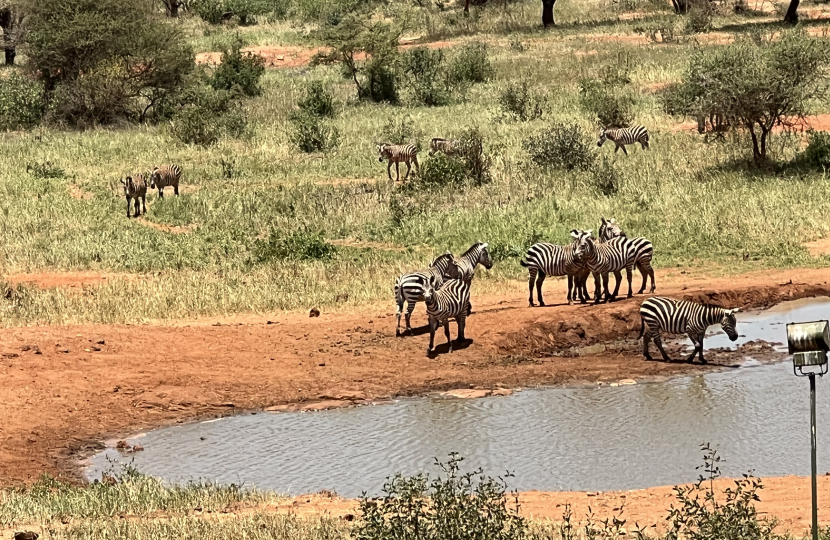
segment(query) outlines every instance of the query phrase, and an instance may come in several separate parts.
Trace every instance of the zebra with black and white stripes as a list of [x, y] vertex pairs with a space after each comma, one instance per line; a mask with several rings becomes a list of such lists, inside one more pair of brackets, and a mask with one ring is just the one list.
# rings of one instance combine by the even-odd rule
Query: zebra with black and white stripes
[[147, 185], [143, 174], [139, 173], [121, 180], [125, 197], [127, 202], [127, 208], [126, 212], [129, 219], [130, 215], [130, 210], [131, 202], [134, 201], [135, 212], [133, 217], [137, 217], [146, 212], [146, 195]]
[[672, 361], [663, 348], [661, 340], [661, 332], [676, 334], [686, 333], [696, 347], [686, 362], [692, 362], [698, 353], [701, 362], [706, 363], [703, 354], [703, 343], [706, 330], [710, 325], [719, 324], [732, 342], [739, 338], [736, 329], [736, 314], [741, 308], [729, 309], [663, 297], [651, 297], [640, 306], [641, 326], [640, 336], [643, 340], [643, 354], [647, 360], [653, 360], [649, 352], [649, 342], [653, 340], [666, 362]]
[[[650, 294], [652, 294], [656, 291], [655, 273], [651, 263], [653, 258], [653, 245], [649, 240], [643, 237], [637, 237], [629, 240], [628, 248], [634, 250], [634, 257], [635, 265], [641, 273], [642, 279], [642, 284], [638, 294], [643, 294], [646, 288], [648, 279], [650, 276], [651, 284]], [[618, 237], [626, 237], [626, 235], [619, 226], [614, 218], [607, 220], [601, 217], [601, 223], [598, 234], [600, 241], [605, 242]]]
[[467, 311], [470, 301], [470, 284], [462, 279], [452, 279], [447, 281], [438, 289], [428, 286], [424, 293], [424, 299], [429, 320], [430, 339], [427, 354], [432, 354], [434, 349], [434, 339], [436, 331], [439, 325], [443, 326], [447, 338], [448, 352], [452, 353], [452, 341], [450, 335], [449, 323], [450, 319], [455, 319], [458, 325], [457, 342], [462, 343], [465, 339], [465, 331]]
[[[632, 275], [635, 251], [630, 247], [628, 238], [622, 237], [614, 238], [607, 242], [595, 242], [590, 229], [586, 231], [578, 231], [579, 237], [576, 241], [575, 255], [584, 263], [586, 268], [593, 274], [595, 286], [595, 303], [599, 303], [602, 293], [607, 301], [615, 300], [619, 291], [622, 278], [621, 271], [626, 270], [628, 285], [628, 298], [632, 297]], [[616, 280], [615, 292], [610, 295], [608, 285], [609, 273], [614, 273]], [[600, 278], [602, 282], [602, 287], [600, 287]]]
[[599, 138], [597, 146], [601, 147], [606, 140], [611, 140], [616, 144], [615, 153], [622, 148], [625, 155], [628, 155], [625, 146], [639, 142], [644, 150], [649, 148], [649, 135], [647, 129], [639, 125], [626, 128], [614, 129], [609, 129], [603, 128], [600, 132]]
[[576, 242], [579, 238], [579, 232], [574, 229], [570, 234], [574, 241], [568, 245], [559, 245], [539, 242], [529, 248], [524, 259], [519, 262], [524, 267], [528, 268], [529, 274], [529, 306], [534, 306], [533, 295], [534, 283], [537, 291], [537, 297], [540, 306], [545, 306], [542, 295], [542, 284], [547, 276], [568, 276], [568, 289], [567, 298], [568, 304], [572, 304], [578, 295], [581, 302], [586, 303], [589, 298], [586, 285], [587, 277], [589, 273], [584, 264], [575, 254]]
[[395, 182], [400, 181], [399, 168], [399, 163], [404, 162], [407, 168], [404, 180], [408, 178], [413, 162], [416, 169], [420, 169], [417, 159], [417, 147], [413, 144], [394, 145], [387, 143], [377, 145], [379, 156], [379, 162], [388, 161], [387, 173], [390, 180], [392, 180], [391, 175], [391, 168], [394, 163], [396, 170], [396, 177]]
[[428, 153], [430, 157], [434, 156], [438, 151], [448, 156], [454, 155], [459, 149], [459, 140], [450, 140], [442, 138], [433, 138], [430, 142], [430, 149]]
[[412, 335], [411, 316], [417, 302], [423, 300], [424, 291], [428, 286], [439, 287], [445, 280], [459, 277], [459, 271], [452, 253], [448, 251], [431, 261], [428, 270], [407, 273], [398, 277], [395, 284], [396, 312], [397, 323], [396, 328], [396, 336], [400, 336], [400, 322], [404, 304], [408, 304], [405, 315], [406, 329]]
[[[489, 254], [488, 243], [481, 242], [477, 242], [470, 247], [459, 259], [456, 259], [456, 264], [458, 268], [460, 278], [467, 283], [470, 289], [477, 265], [480, 264], [489, 270], [493, 267], [493, 262]], [[468, 302], [467, 316], [472, 313], [472, 308], [470, 303]]]
[[174, 164], [171, 164], [160, 167], [154, 167], [150, 176], [150, 189], [158, 188], [159, 197], [163, 198], [164, 187], [171, 186], [174, 188], [174, 194], [179, 196], [179, 184], [182, 174], [180, 167]]

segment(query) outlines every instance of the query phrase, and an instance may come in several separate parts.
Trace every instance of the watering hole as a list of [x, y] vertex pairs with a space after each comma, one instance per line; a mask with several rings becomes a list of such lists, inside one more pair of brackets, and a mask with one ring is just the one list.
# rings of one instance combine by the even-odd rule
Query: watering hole
[[[434, 470], [434, 458], [445, 460], [450, 452], [459, 452], [471, 466], [481, 466], [490, 475], [513, 473], [509, 486], [521, 490], [622, 490], [695, 481], [701, 461], [700, 442], [710, 442], [725, 460], [720, 467], [725, 476], [738, 476], [751, 470], [758, 476], [809, 475], [809, 381], [794, 376], [790, 361], [764, 364], [745, 355], [738, 362], [739, 368], [628, 386], [530, 389], [505, 397], [462, 400], [430, 397], [398, 400], [390, 404], [315, 412], [249, 414], [160, 429], [129, 439], [130, 444], [141, 444], [145, 451], [124, 456], [111, 447], [93, 457], [85, 473], [92, 480], [118, 462], [131, 462], [141, 472], [177, 483], [200, 479], [254, 486], [294, 495], [330, 489], [345, 497], [379, 493], [386, 477], [397, 472], [408, 474]], [[830, 319], [830, 298], [789, 301], [762, 312], [739, 314], [739, 341], [731, 343], [716, 325], [705, 341], [706, 349], [739, 346], [754, 339], [777, 343], [776, 350], [785, 352], [785, 323]], [[830, 470], [830, 384], [819, 379], [817, 409], [820, 474]]]

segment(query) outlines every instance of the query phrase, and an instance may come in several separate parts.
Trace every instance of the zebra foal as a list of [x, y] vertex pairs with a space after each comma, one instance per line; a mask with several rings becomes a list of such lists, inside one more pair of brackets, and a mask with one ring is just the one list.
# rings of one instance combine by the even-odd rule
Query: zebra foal
[[407, 169], [404, 180], [408, 179], [413, 162], [416, 169], [420, 169], [417, 159], [417, 147], [413, 144], [395, 145], [384, 143], [377, 145], [379, 156], [379, 162], [388, 161], [387, 172], [389, 179], [392, 180], [391, 175], [391, 168], [394, 163], [396, 170], [396, 182], [400, 180], [399, 165], [402, 161], [407, 167]]
[[734, 341], [738, 338], [735, 313], [739, 312], [740, 308], [728, 309], [663, 297], [651, 297], [640, 306], [641, 326], [640, 336], [643, 340], [643, 354], [647, 360], [653, 360], [649, 352], [649, 342], [653, 340], [666, 362], [672, 361], [663, 348], [661, 340], [661, 332], [676, 334], [686, 333], [696, 347], [686, 362], [692, 362], [698, 353], [701, 362], [706, 363], [703, 354], [703, 343], [706, 330], [710, 325], [719, 324], [730, 339]]
[[[581, 302], [586, 303], [589, 297], [586, 285], [588, 271], [581, 260], [575, 254], [576, 242], [564, 246], [541, 242], [533, 245], [529, 248], [524, 259], [519, 262], [524, 267], [528, 268], [529, 274], [529, 306], [534, 307], [533, 295], [534, 283], [537, 291], [537, 297], [540, 306], [545, 306], [542, 295], [542, 284], [547, 276], [568, 276], [568, 287], [567, 298], [568, 304], [572, 304], [578, 294]], [[579, 232], [575, 229], [570, 232], [574, 241], [579, 240]]]
[[614, 129], [609, 129], [603, 128], [600, 132], [597, 146], [601, 147], [606, 140], [610, 140], [615, 143], [615, 153], [622, 148], [625, 155], [628, 155], [625, 146], [639, 142], [644, 150], [649, 148], [649, 135], [647, 129], [639, 125], [626, 128]]
[[122, 185], [127, 204], [126, 214], [129, 219], [131, 202], [135, 201], [135, 213], [133, 217], [137, 217], [146, 212], [146, 197], [147, 185], [143, 174], [137, 174], [133, 176], [128, 176], [120, 181]]
[[457, 342], [461, 343], [465, 341], [465, 330], [467, 311], [470, 301], [470, 287], [468, 283], [459, 279], [447, 280], [437, 291], [431, 286], [427, 287], [424, 293], [424, 299], [429, 319], [430, 338], [427, 355], [433, 354], [434, 348], [434, 339], [436, 331], [439, 325], [443, 326], [447, 340], [448, 352], [452, 353], [452, 343], [449, 325], [450, 319], [455, 319], [458, 327]]
[[163, 199], [163, 192], [165, 187], [170, 186], [174, 187], [174, 194], [179, 196], [179, 184], [182, 174], [181, 168], [174, 164], [158, 167], [154, 167], [150, 176], [150, 189], [158, 188], [159, 197]]
[[445, 280], [459, 277], [458, 268], [451, 252], [447, 252], [436, 258], [431, 262], [427, 270], [407, 273], [398, 277], [395, 284], [396, 312], [396, 336], [400, 336], [400, 322], [404, 304], [408, 304], [405, 315], [406, 329], [412, 335], [411, 316], [417, 302], [424, 300], [424, 292], [428, 286], [439, 287]]
[[442, 138], [433, 138], [430, 142], [430, 149], [428, 153], [430, 157], [434, 156], [438, 151], [448, 156], [454, 155], [458, 150], [459, 144], [459, 140], [449, 140]]
[[[627, 247], [629, 249], [634, 250], [634, 259], [635, 265], [641, 273], [642, 279], [642, 284], [638, 294], [643, 294], [646, 288], [649, 277], [651, 281], [651, 286], [650, 293], [652, 294], [656, 291], [655, 274], [652, 266], [653, 250], [653, 244], [647, 239], [642, 237], [638, 237], [629, 240]], [[601, 218], [601, 224], [598, 233], [599, 238], [601, 242], [606, 242], [618, 237], [626, 237], [626, 235], [619, 226], [614, 218], [609, 219]]]

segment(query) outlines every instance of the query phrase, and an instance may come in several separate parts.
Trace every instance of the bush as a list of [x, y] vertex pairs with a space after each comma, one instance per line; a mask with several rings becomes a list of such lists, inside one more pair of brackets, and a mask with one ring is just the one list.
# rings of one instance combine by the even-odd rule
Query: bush
[[259, 82], [265, 71], [263, 58], [253, 53], [241, 53], [242, 40], [237, 37], [229, 49], [224, 50], [221, 57], [221, 63], [214, 73], [210, 81], [211, 86], [217, 90], [232, 90], [248, 96], [255, 96], [261, 93]]
[[528, 523], [519, 515], [518, 506], [508, 507], [505, 482], [482, 475], [480, 470], [461, 474], [459, 465], [462, 460], [457, 454], [451, 454], [448, 464], [436, 463], [447, 477], [431, 480], [424, 474], [408, 477], [397, 474], [385, 483], [382, 497], [373, 500], [363, 495], [359, 502], [359, 519], [353, 530], [354, 540], [411, 540], [416, 538], [439, 539], [463, 538], [497, 540], [522, 540], [528, 537]]
[[545, 102], [544, 98], [533, 90], [527, 80], [522, 80], [517, 82], [509, 82], [505, 89], [501, 92], [498, 98], [498, 102], [503, 116], [518, 121], [527, 121], [539, 118], [544, 114]]
[[634, 106], [636, 101], [632, 93], [625, 87], [620, 88], [605, 84], [596, 80], [582, 80], [580, 84], [580, 103], [584, 110], [593, 116], [596, 123], [605, 128], [618, 128], [630, 126], [634, 119]]
[[39, 0], [30, 3], [26, 23], [27, 69], [42, 82], [52, 105], [49, 112], [51, 119], [58, 122], [92, 124], [112, 122], [123, 116], [140, 118], [162, 94], [179, 92], [194, 66], [194, 56], [180, 29], [169, 22], [157, 20], [153, 4], [146, 2], [124, 2], [120, 0]]
[[58, 166], [53, 164], [50, 161], [27, 163], [26, 168], [27, 173], [36, 178], [44, 179], [55, 178], [63, 178], [66, 176], [64, 170]]
[[688, 33], [702, 33], [711, 31], [713, 27], [714, 7], [709, 0], [693, 0], [688, 3], [688, 13], [685, 26]]
[[495, 71], [490, 61], [486, 45], [482, 43], [470, 43], [460, 47], [453, 58], [450, 61], [447, 69], [448, 77], [450, 84], [457, 85], [464, 83], [479, 83], [488, 81], [494, 76]]
[[214, 90], [210, 87], [201, 87], [189, 90], [189, 94], [184, 99], [184, 103], [176, 112], [170, 125], [171, 136], [186, 144], [195, 144], [206, 146], [216, 143], [222, 136], [239, 137], [243, 136], [247, 130], [247, 121], [240, 107], [234, 103], [230, 92]]
[[189, 0], [189, 9], [196, 13], [202, 19], [210, 24], [216, 25], [235, 16], [243, 26], [254, 23], [254, 16], [265, 14], [274, 10], [276, 3], [265, 0]]
[[621, 184], [621, 179], [619, 173], [607, 156], [603, 156], [601, 161], [596, 162], [590, 172], [590, 178], [592, 186], [599, 193], [607, 197], [613, 196], [619, 191]]
[[301, 110], [292, 113], [289, 118], [292, 127], [290, 133], [292, 143], [301, 151], [307, 153], [324, 150], [336, 147], [339, 143], [339, 132], [336, 127], [330, 125], [320, 117], [305, 111]]
[[43, 117], [44, 89], [42, 84], [37, 81], [21, 75], [15, 71], [0, 80], [0, 129], [4, 130], [25, 129], [30, 128], [38, 124]]
[[319, 117], [328, 117], [333, 118], [335, 115], [334, 98], [330, 90], [325, 87], [321, 81], [312, 81], [305, 89], [303, 97], [298, 101], [298, 105], [301, 110], [309, 114]]
[[267, 239], [256, 240], [254, 247], [254, 256], [257, 262], [261, 263], [284, 260], [330, 260], [336, 252], [336, 247], [326, 241], [321, 233], [311, 233], [304, 231], [294, 231], [287, 234], [281, 231], [272, 228]]
[[422, 132], [416, 128], [412, 119], [408, 117], [403, 117], [396, 115], [391, 117], [384, 125], [381, 130], [378, 141], [393, 144], [415, 144], [420, 150], [420, 140], [423, 136]]
[[422, 163], [418, 173], [416, 182], [409, 183], [421, 186], [430, 186], [463, 185], [467, 177], [464, 164], [459, 160], [440, 153]]
[[818, 131], [810, 130], [808, 133], [808, 145], [802, 155], [803, 161], [812, 166], [825, 170], [830, 168], [830, 133], [823, 131]]
[[594, 163], [595, 157], [591, 142], [581, 128], [575, 124], [566, 124], [556, 123], [552, 127], [526, 139], [522, 142], [522, 147], [533, 163], [542, 168], [553, 168], [567, 170], [589, 170]]
[[483, 144], [483, 137], [477, 128], [469, 128], [459, 137], [458, 154], [464, 167], [468, 179], [473, 185], [478, 186], [488, 183], [491, 179], [490, 169], [492, 164], [491, 158], [484, 153]]
[[225, 4], [224, 0], [189, 0], [189, 10], [191, 10], [195, 13], [202, 19], [210, 24], [220, 24], [223, 20], [225, 16]]
[[443, 72], [444, 53], [440, 50], [431, 50], [425, 47], [417, 47], [404, 54], [401, 63], [401, 70], [407, 82], [407, 87], [410, 91], [415, 103], [430, 106], [438, 106], [446, 104], [449, 100], [450, 96], [446, 78]]

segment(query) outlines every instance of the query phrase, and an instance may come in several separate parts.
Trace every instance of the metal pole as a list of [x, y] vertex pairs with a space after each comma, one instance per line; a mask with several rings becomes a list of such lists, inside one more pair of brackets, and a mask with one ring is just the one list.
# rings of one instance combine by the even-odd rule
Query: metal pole
[[816, 429], [816, 396], [815, 375], [811, 373], [809, 376], [810, 384], [811, 427], [811, 470], [812, 476], [811, 480], [812, 494], [812, 540], [819, 540], [818, 531], [818, 516], [817, 493], [817, 484]]

